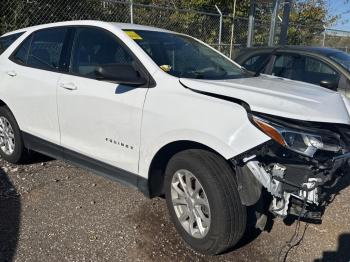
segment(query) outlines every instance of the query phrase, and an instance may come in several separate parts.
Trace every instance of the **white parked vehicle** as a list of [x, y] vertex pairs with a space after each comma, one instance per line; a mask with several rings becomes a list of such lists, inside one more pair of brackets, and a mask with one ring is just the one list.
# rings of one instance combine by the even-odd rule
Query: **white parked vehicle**
[[[268, 76], [253, 77], [237, 64], [207, 45], [189, 36], [151, 27], [93, 21], [74, 21], [31, 27], [6, 34], [0, 38], [0, 153], [2, 158], [12, 163], [20, 162], [28, 149], [66, 160], [141, 190], [148, 197], [165, 196], [171, 217], [180, 235], [196, 251], [208, 254], [218, 254], [235, 245], [242, 238], [251, 218], [256, 226], [263, 230], [268, 213], [283, 217], [296, 215], [309, 220], [319, 220], [332, 194], [332, 189], [349, 167], [350, 130], [349, 103], [341, 94], [309, 84]], [[248, 209], [256, 212], [250, 219]]]

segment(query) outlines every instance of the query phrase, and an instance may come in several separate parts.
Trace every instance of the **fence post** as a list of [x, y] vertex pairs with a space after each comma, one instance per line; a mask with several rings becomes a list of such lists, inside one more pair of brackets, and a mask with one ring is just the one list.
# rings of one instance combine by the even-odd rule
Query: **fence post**
[[293, 0], [285, 0], [283, 4], [284, 4], [283, 18], [281, 31], [280, 34], [280, 39], [279, 41], [280, 45], [286, 45], [287, 43], [288, 31], [289, 23], [289, 19], [292, 1]]
[[274, 46], [275, 35], [276, 23], [276, 19], [278, 15], [279, 2], [280, 2], [279, 0], [275, 0], [274, 3], [274, 7], [271, 19], [270, 30], [268, 45], [269, 46]]
[[235, 21], [236, 7], [236, 0], [234, 0], [233, 12], [232, 19], [231, 37], [230, 46], [230, 58], [232, 59], [233, 50], [233, 46], [234, 32], [234, 28], [235, 30], [234, 25]]
[[221, 47], [222, 33], [223, 17], [223, 15], [221, 11], [216, 4], [215, 6], [220, 16], [220, 24], [219, 31], [218, 46], [218, 50], [221, 51]]
[[133, 10], [133, 0], [130, 0], [130, 23], [133, 24], [134, 22], [134, 20], [133, 17], [134, 19], [133, 15], [134, 17]]
[[326, 31], [327, 29], [324, 25], [323, 28], [324, 26], [323, 38], [322, 43], [322, 47], [326, 46], [325, 45], [326, 35]]
[[248, 25], [248, 32], [247, 43], [247, 47], [252, 47], [253, 43], [254, 33], [254, 29], [255, 11], [255, 4], [256, 6], [255, 0], [250, 0], [249, 18]]

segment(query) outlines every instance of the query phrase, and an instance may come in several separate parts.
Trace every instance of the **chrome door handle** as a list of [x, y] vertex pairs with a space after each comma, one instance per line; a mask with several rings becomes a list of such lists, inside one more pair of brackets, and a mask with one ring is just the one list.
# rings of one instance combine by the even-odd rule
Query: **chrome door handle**
[[60, 84], [60, 87], [65, 89], [73, 91], [73, 90], [77, 90], [78, 89], [76, 85], [72, 83], [64, 83]]
[[12, 77], [14, 77], [18, 74], [14, 71], [8, 71], [7, 74]]

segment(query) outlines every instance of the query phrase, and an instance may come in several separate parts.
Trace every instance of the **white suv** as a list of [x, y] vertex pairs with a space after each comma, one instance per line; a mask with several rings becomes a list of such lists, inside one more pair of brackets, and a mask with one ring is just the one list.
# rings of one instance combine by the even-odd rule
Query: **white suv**
[[218, 254], [235, 245], [241, 238], [249, 224], [263, 229], [269, 214], [282, 217], [293, 216], [310, 220], [319, 220], [334, 191], [332, 189], [348, 168], [350, 133], [349, 102], [339, 94], [314, 85], [268, 76], [254, 77], [232, 61], [209, 46], [189, 36], [151, 27], [93, 21], [76, 21], [37, 26], [8, 33], [0, 38], [0, 153], [2, 158], [12, 163], [20, 163], [28, 149], [66, 160], [105, 176], [139, 189], [148, 197], [165, 196], [171, 217], [179, 233], [192, 248], [201, 253]]

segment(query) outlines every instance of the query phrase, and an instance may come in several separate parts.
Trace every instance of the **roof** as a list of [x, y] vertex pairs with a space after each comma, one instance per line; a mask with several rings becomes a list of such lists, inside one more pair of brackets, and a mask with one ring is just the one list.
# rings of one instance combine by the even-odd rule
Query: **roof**
[[169, 32], [174, 32], [172, 31], [155, 27], [148, 26], [136, 24], [126, 23], [109, 23], [123, 30], [127, 29], [134, 30], [143, 30], [152, 31]]
[[129, 29], [132, 30], [145, 30], [149, 31], [168, 32], [173, 32], [171, 31], [154, 27], [135, 24], [125, 23], [107, 22], [96, 20], [78, 20], [74, 21], [70, 21], [54, 23], [45, 24], [19, 29], [15, 31], [9, 32], [3, 35], [4, 36], [16, 33], [31, 31], [35, 31], [35, 30], [47, 28], [51, 27], [62, 26], [83, 25], [98, 26], [102, 27], [107, 26], [112, 26], [121, 30]]

